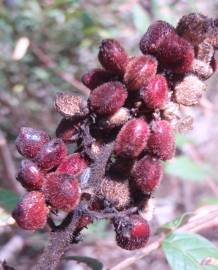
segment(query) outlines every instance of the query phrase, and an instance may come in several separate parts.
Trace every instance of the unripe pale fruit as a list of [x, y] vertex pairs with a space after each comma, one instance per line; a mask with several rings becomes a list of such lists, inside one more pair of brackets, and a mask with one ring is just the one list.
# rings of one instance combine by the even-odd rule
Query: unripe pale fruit
[[132, 215], [129, 217], [127, 216], [123, 218], [118, 218], [113, 221], [115, 222], [113, 222], [116, 234], [116, 239], [118, 246], [119, 246], [124, 249], [129, 250], [134, 250], [139, 249], [143, 247], [147, 244], [150, 234], [150, 230], [149, 225], [145, 219], [144, 220], [141, 216], [134, 214], [136, 215]]
[[157, 61], [153, 56], [149, 55], [143, 55], [141, 56], [133, 57], [129, 60], [124, 76], [124, 82], [126, 85], [128, 90], [139, 90], [145, 83], [147, 79], [156, 74], [157, 68]]
[[102, 84], [103, 84], [110, 81], [116, 80], [118, 76], [115, 74], [109, 71], [103, 69], [97, 68], [96, 68], [89, 71], [82, 76], [81, 80], [85, 86], [86, 86], [91, 90], [95, 89], [96, 88]]
[[58, 93], [55, 98], [55, 106], [57, 111], [62, 114], [65, 118], [69, 118], [74, 117], [75, 119], [79, 119], [83, 118], [88, 115], [89, 112], [87, 104], [87, 100], [84, 97], [80, 96], [76, 96], [70, 93], [64, 93], [66, 92], [62, 93]]
[[35, 161], [40, 168], [47, 171], [52, 169], [58, 166], [63, 159], [66, 155], [67, 154], [67, 150], [65, 145], [62, 139], [52, 139], [51, 141], [44, 145], [36, 157]]
[[196, 76], [191, 74], [184, 77], [183, 80], [177, 83], [176, 84], [174, 88], [174, 96], [177, 103], [180, 104], [187, 106], [191, 106], [197, 104], [202, 96], [203, 93], [206, 89], [206, 85]]
[[167, 101], [168, 93], [168, 87], [167, 82], [164, 76], [159, 74], [149, 78], [140, 91], [140, 95], [143, 101], [147, 108], [153, 109], [162, 108], [166, 102]]
[[21, 200], [17, 205], [12, 214], [13, 217], [21, 228], [27, 230], [34, 230], [42, 228], [45, 226], [47, 219], [48, 209], [45, 203], [45, 197], [43, 193], [36, 191], [31, 191], [33, 192], [26, 193]]
[[34, 158], [40, 150], [44, 144], [46, 144], [50, 139], [47, 133], [42, 130], [34, 128], [26, 127], [22, 127], [16, 140], [16, 145], [18, 152], [22, 155], [27, 158]]
[[142, 119], [133, 119], [129, 121], [121, 128], [119, 132], [115, 141], [115, 148], [114, 150], [116, 155], [119, 156], [126, 158], [134, 158], [136, 157], [142, 152], [146, 145], [149, 134], [149, 127], [147, 123]]
[[74, 176], [82, 173], [85, 168], [87, 167], [87, 163], [83, 157], [78, 153], [75, 153], [65, 157], [62, 161], [58, 167], [56, 171], [58, 173], [65, 173], [67, 174], [74, 175]]
[[67, 119], [63, 118], [58, 125], [56, 131], [56, 137], [60, 138], [66, 143], [74, 141], [76, 138], [76, 134], [77, 136], [78, 130], [80, 125], [78, 120], [76, 119], [70, 119], [72, 118]]
[[100, 194], [115, 207], [119, 210], [121, 210], [128, 206], [128, 205], [130, 202], [130, 194], [128, 182], [127, 180], [114, 179], [109, 177], [105, 177], [102, 182], [100, 188]]
[[121, 108], [124, 104], [127, 97], [127, 91], [125, 87], [122, 83], [115, 81], [114, 82], [110, 82], [103, 84], [92, 91], [92, 92], [90, 96], [90, 105], [94, 112], [95, 112], [100, 115], [110, 115], [114, 113]]
[[141, 159], [135, 163], [131, 174], [133, 183], [144, 193], [148, 192], [152, 192], [156, 186], [160, 183], [163, 173], [163, 168], [160, 162], [151, 158], [152, 157], [146, 156]]
[[63, 210], [68, 212], [68, 211], [72, 210], [78, 205], [80, 198], [80, 188], [78, 182], [78, 180], [74, 178], [74, 176], [68, 174], [50, 173], [47, 177], [43, 188], [46, 198], [51, 205], [55, 208]]
[[141, 50], [143, 54], [151, 54], [156, 53], [160, 43], [165, 39], [167, 39], [168, 35], [174, 33], [175, 33], [175, 29], [171, 25], [164, 21], [159, 20], [150, 25], [148, 29], [141, 39], [140, 44], [140, 50]]
[[175, 153], [175, 139], [172, 127], [171, 127], [170, 123], [164, 120], [156, 120], [152, 122], [151, 127], [151, 131], [150, 135], [148, 139], [147, 147], [149, 152], [156, 157], [162, 160], [167, 160], [172, 159]]
[[121, 126], [127, 122], [131, 117], [130, 112], [127, 108], [123, 107], [120, 108], [120, 109], [113, 114], [105, 117], [100, 118], [98, 122], [99, 128], [102, 129], [112, 129]]
[[22, 185], [24, 187], [28, 190], [38, 190], [42, 188], [42, 186], [44, 178], [43, 174], [42, 174], [37, 165], [33, 162], [29, 160], [22, 160], [21, 163], [17, 176], [17, 179]]
[[119, 42], [113, 39], [106, 39], [104, 40], [103, 40], [99, 48], [99, 52], [98, 57], [99, 61], [104, 68], [109, 71], [122, 75], [124, 74], [125, 70], [128, 60], [128, 56], [125, 50], [119, 43]]

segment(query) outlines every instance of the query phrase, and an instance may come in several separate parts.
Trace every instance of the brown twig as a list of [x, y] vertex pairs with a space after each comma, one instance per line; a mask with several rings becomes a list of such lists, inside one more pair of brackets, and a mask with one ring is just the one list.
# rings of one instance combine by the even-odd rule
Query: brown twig
[[35, 267], [32, 269], [37, 270], [55, 270], [60, 262], [62, 256], [72, 243], [74, 240], [74, 233], [76, 229], [77, 225], [78, 219], [81, 213], [80, 214], [78, 210], [80, 206], [78, 206], [78, 207], [72, 214], [71, 221], [68, 226], [62, 229], [56, 229], [55, 231], [51, 232], [49, 242]]
[[88, 96], [89, 94], [89, 89], [84, 86], [81, 82], [76, 79], [72, 77], [72, 75], [62, 71], [63, 70], [58, 69], [57, 65], [53, 59], [49, 56], [40, 48], [35, 44], [32, 41], [31, 46], [32, 51], [35, 55], [46, 67], [50, 69], [59, 77], [63, 80], [68, 83], [82, 93], [83, 95]]
[[[195, 218], [190, 219], [189, 222], [178, 229], [177, 232], [198, 232], [204, 229], [209, 228], [216, 226], [218, 226], [218, 207], [214, 208], [216, 209], [211, 210], [211, 212], [207, 212], [207, 214], [203, 216], [196, 211]], [[127, 267], [133, 264], [140, 259], [151, 253], [151, 252], [160, 248], [166, 236], [167, 235], [163, 233], [152, 243], [144, 248], [139, 252], [128, 258], [119, 263], [115, 266], [110, 269], [111, 270], [116, 270], [127, 269]]]

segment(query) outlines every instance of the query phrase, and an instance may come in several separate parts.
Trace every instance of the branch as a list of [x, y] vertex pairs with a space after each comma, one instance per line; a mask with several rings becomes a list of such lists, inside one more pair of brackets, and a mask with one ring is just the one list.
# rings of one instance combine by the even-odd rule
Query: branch
[[33, 43], [31, 43], [31, 47], [32, 51], [35, 55], [45, 66], [51, 70], [59, 77], [63, 80], [68, 83], [79, 91], [86, 96], [90, 95], [89, 94], [89, 89], [83, 85], [80, 81], [72, 77], [72, 75], [66, 73], [58, 69], [57, 64], [44, 52], [37, 46]]
[[76, 237], [74, 233], [77, 227], [77, 223], [79, 218], [81, 214], [79, 210], [80, 206], [80, 204], [74, 212], [73, 210], [71, 222], [70, 221], [69, 225], [62, 229], [58, 228], [54, 231], [50, 233], [50, 237], [49, 242], [43, 253], [40, 258], [37, 264], [33, 269], [34, 270], [55, 270], [59, 264], [62, 256], [69, 247], [74, 241]]
[[[196, 211], [194, 217], [189, 220], [187, 224], [184, 225], [177, 230], [175, 231], [180, 232], [180, 231], [193, 232], [198, 232], [204, 229], [210, 228], [216, 226], [218, 226], [218, 207], [217, 207], [210, 211], [211, 212], [205, 211], [206, 215], [202, 216], [202, 213], [198, 213], [198, 211]], [[139, 252], [128, 258], [119, 263], [115, 266], [110, 269], [111, 270], [116, 270], [127, 269], [127, 267], [133, 264], [140, 259], [151, 253], [151, 252], [160, 248], [167, 234], [166, 233], [162, 233], [158, 238], [158, 239], [153, 242], [149, 245], [142, 249]]]

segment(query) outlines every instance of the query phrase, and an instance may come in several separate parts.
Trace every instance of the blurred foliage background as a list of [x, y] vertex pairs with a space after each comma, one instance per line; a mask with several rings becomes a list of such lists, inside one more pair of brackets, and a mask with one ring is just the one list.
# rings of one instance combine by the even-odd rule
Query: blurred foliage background
[[[182, 15], [193, 11], [203, 13], [209, 16], [216, 17], [218, 13], [218, 0], [197, 1], [187, 0], [132, 0], [126, 1], [118, 0], [114, 1], [106, 0], [44, 0], [40, 1], [30, 0], [0, 0], [0, 189], [0, 232], [1, 236], [0, 246], [4, 247], [11, 238], [18, 236], [25, 240], [9, 259], [13, 262], [19, 261], [20, 265], [17, 269], [28, 269], [41, 250], [46, 241], [44, 233], [32, 234], [21, 231], [14, 226], [8, 226], [14, 223], [8, 214], [16, 201], [18, 196], [11, 191], [22, 192], [15, 180], [15, 174], [20, 158], [14, 146], [14, 141], [21, 126], [41, 127], [54, 136], [54, 131], [60, 117], [53, 109], [53, 97], [57, 91], [73, 91], [79, 94], [87, 94], [86, 90], [80, 82], [81, 75], [89, 69], [99, 65], [96, 58], [100, 41], [105, 38], [116, 38], [124, 45], [130, 55], [139, 54], [138, 42], [150, 23], [157, 19], [165, 20], [175, 25]], [[161, 224], [186, 211], [191, 211], [199, 205], [218, 202], [217, 172], [218, 162], [217, 150], [218, 144], [218, 127], [217, 123], [218, 111], [218, 74], [208, 81], [209, 90], [199, 106], [189, 111], [195, 118], [194, 130], [186, 134], [177, 135], [177, 150], [178, 156], [166, 166], [166, 174], [164, 182], [155, 196], [156, 208], [154, 222], [156, 227]], [[74, 248], [74, 253], [91, 254], [95, 257], [100, 257], [105, 263], [113, 259], [118, 261], [127, 254], [119, 249], [108, 259], [105, 255], [114, 244], [107, 224], [103, 223], [92, 225], [87, 232], [88, 236], [84, 246]], [[169, 269], [164, 259], [160, 255], [159, 260], [148, 259], [129, 269], [145, 269], [148, 263], [150, 269]], [[74, 265], [75, 269], [87, 269], [80, 265]], [[68, 264], [64, 264], [63, 269], [71, 269]], [[108, 241], [103, 243], [106, 233]], [[98, 237], [98, 243], [92, 243]], [[169, 184], [172, 188], [168, 189]]]

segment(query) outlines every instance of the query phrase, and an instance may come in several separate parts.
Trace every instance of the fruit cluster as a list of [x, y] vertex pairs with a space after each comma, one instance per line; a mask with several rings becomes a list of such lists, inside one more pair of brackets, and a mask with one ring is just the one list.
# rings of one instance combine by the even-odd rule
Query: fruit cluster
[[[164, 21], [157, 21], [152, 24], [142, 38], [139, 45], [142, 55], [130, 57], [118, 41], [111, 39], [103, 40], [100, 46], [98, 58], [103, 68], [92, 69], [82, 76], [82, 83], [91, 90], [88, 99], [68, 93], [60, 93], [56, 96], [55, 105], [57, 111], [61, 113], [63, 117], [56, 130], [56, 138], [52, 139], [44, 131], [25, 127], [21, 129], [16, 142], [17, 150], [27, 159], [22, 161], [16, 178], [29, 191], [18, 204], [13, 213], [13, 216], [22, 229], [33, 230], [42, 228], [46, 223], [50, 209], [61, 210], [71, 213], [81, 205], [86, 205], [86, 210], [78, 221], [77, 228], [80, 230], [93, 221], [93, 212], [114, 214], [112, 220], [115, 229], [117, 244], [124, 249], [132, 250], [140, 248], [146, 245], [150, 234], [150, 229], [148, 223], [140, 214], [145, 208], [152, 193], [160, 183], [163, 173], [162, 161], [170, 160], [175, 155], [175, 124], [181, 121], [178, 115], [173, 112], [172, 107], [191, 106], [199, 102], [203, 92], [206, 88], [203, 81], [207, 79], [215, 72], [216, 64], [214, 57], [214, 51], [218, 48], [217, 31], [217, 22], [200, 14], [193, 13], [182, 17], [176, 28]], [[68, 153], [68, 147], [72, 143], [76, 151], [72, 154]]]

